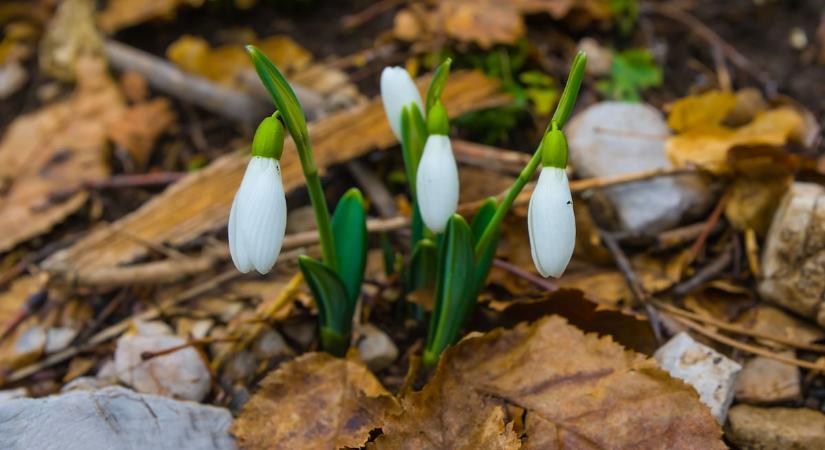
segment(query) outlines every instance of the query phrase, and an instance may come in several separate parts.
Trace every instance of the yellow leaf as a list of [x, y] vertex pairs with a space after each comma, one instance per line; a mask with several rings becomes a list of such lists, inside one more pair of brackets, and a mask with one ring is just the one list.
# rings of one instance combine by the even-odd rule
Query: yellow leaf
[[686, 97], [676, 101], [670, 107], [670, 112], [668, 118], [668, 124], [675, 132], [680, 133], [692, 130], [703, 130], [719, 126], [731, 110], [736, 106], [737, 100], [736, 95], [732, 93], [719, 91], [713, 91], [698, 95]]

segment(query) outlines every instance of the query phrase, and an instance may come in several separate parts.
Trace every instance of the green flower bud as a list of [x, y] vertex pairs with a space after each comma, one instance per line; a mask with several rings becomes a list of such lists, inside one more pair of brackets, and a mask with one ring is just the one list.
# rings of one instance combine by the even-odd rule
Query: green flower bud
[[252, 155], [280, 160], [283, 150], [285, 132], [284, 127], [280, 120], [274, 115], [264, 119], [258, 127], [255, 133], [252, 144]]
[[557, 122], [553, 122], [550, 131], [546, 133], [541, 142], [540, 147], [542, 154], [542, 163], [543, 167], [554, 167], [562, 169], [566, 168], [568, 156], [568, 147], [566, 138], [563, 132], [559, 128]]
[[449, 131], [449, 121], [446, 109], [440, 101], [437, 101], [428, 112], [427, 117], [427, 127], [430, 135], [448, 135]]

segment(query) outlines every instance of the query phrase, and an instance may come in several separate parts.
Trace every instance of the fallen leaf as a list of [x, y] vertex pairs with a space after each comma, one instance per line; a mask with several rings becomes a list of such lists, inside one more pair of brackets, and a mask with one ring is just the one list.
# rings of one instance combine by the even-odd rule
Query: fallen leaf
[[[559, 448], [616, 449], [621, 448], [724, 449], [719, 425], [691, 388], [659, 369], [654, 360], [625, 349], [607, 337], [600, 338], [592, 334], [586, 335], [556, 315], [529, 324], [523, 323], [510, 330], [498, 329], [484, 335], [467, 337], [445, 353], [432, 382], [403, 402], [404, 412], [387, 423], [376, 443], [409, 440], [426, 436], [432, 439], [419, 441], [426, 448], [485, 448], [493, 437], [510, 444], [509, 424], [497, 410], [497, 400], [526, 409], [524, 448]], [[455, 431], [456, 424], [462, 425], [471, 422], [474, 436], [488, 438], [480, 443], [470, 442], [465, 446], [458, 446], [447, 439], [460, 440], [465, 433]], [[455, 411], [446, 400], [464, 403], [464, 399], [482, 399]], [[412, 445], [386, 448], [423, 448]]]
[[263, 380], [258, 391], [244, 407], [231, 428], [231, 433], [236, 436], [241, 447], [247, 449], [293, 448], [336, 449], [343, 447], [362, 447], [366, 442], [371, 431], [383, 426], [386, 416], [395, 412], [398, 405], [396, 401], [365, 366], [357, 362], [333, 357], [325, 353], [309, 353], [283, 365]]
[[66, 0], [60, 4], [54, 18], [46, 29], [46, 33], [40, 43], [39, 58], [40, 65], [47, 74], [65, 81], [74, 81], [77, 74], [76, 65], [79, 59], [85, 57], [102, 55], [102, 40], [95, 26], [94, 19], [94, 6], [92, 0]]
[[144, 168], [150, 157], [156, 140], [176, 123], [176, 115], [169, 100], [165, 98], [157, 98], [150, 101], [138, 103], [130, 108], [117, 120], [110, 124], [107, 130], [110, 139], [117, 145], [127, 150], [138, 168]]
[[87, 198], [85, 191], [75, 191], [84, 180], [103, 177], [109, 173], [105, 158], [107, 146], [106, 128], [123, 114], [125, 105], [117, 86], [109, 77], [101, 60], [85, 59], [78, 62], [78, 85], [69, 100], [53, 104], [31, 113], [19, 116], [9, 127], [0, 144], [0, 177], [3, 187], [0, 197], [0, 251], [8, 250], [16, 244], [45, 232], [81, 206]]
[[745, 177], [736, 177], [730, 188], [730, 196], [725, 206], [725, 216], [732, 225], [740, 231], [750, 228], [754, 230], [762, 237], [766, 234], [781, 199], [793, 181], [793, 177], [789, 175], [784, 177], [765, 178]]
[[[735, 322], [752, 331], [803, 344], [808, 344], [824, 339], [825, 333], [822, 329], [800, 320], [775, 307], [762, 304], [748, 310]], [[761, 344], [775, 348], [788, 348], [783, 344], [779, 344], [771, 340], [757, 339]]]
[[197, 8], [203, 4], [205, 0], [109, 0], [104, 8], [98, 15], [98, 24], [104, 32], [111, 34], [119, 30], [151, 20], [158, 19], [170, 19], [174, 17], [177, 9], [184, 6]]
[[682, 98], [669, 105], [670, 111], [668, 115], [668, 126], [678, 133], [699, 129], [706, 129], [720, 126], [724, 120], [737, 104], [737, 97], [734, 93], [719, 91], [711, 91], [699, 95]]
[[466, 42], [474, 42], [485, 49], [499, 43], [511, 44], [525, 34], [525, 25], [518, 10], [506, 2], [447, 0], [439, 2], [437, 13], [444, 22], [444, 29], [447, 34], [458, 40]]

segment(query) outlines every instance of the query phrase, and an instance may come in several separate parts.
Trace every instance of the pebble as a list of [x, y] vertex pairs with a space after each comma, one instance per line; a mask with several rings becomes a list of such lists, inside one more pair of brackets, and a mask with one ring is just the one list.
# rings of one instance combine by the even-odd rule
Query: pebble
[[[764, 357], [755, 357], [745, 363], [737, 379], [735, 394], [736, 399], [743, 402], [765, 404], [799, 400], [801, 396], [800, 389], [800, 375], [797, 367]], [[796, 356], [793, 351], [780, 352], [784, 356], [792, 358]]]
[[374, 372], [382, 370], [388, 367], [395, 361], [398, 356], [399, 352], [397, 347], [389, 336], [383, 331], [374, 325], [367, 323], [362, 326], [360, 330], [361, 334], [357, 345], [362, 361]]
[[810, 409], [800, 408], [766, 408], [741, 404], [733, 407], [730, 411], [726, 435], [731, 442], [740, 448], [747, 449], [774, 450], [820, 450], [825, 449], [825, 414]]
[[720, 423], [724, 423], [727, 412], [733, 399], [736, 376], [741, 369], [741, 365], [710, 348], [694, 340], [689, 334], [682, 332], [670, 339], [667, 343], [657, 350], [654, 356], [660, 366], [674, 377], [682, 380], [694, 387], [698, 393], [701, 401], [710, 408], [711, 412]]

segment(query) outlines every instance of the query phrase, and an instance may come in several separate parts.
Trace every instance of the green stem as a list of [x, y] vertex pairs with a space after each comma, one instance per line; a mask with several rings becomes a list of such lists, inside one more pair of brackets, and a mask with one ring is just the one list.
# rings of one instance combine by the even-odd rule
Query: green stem
[[541, 162], [542, 158], [541, 145], [537, 149], [528, 164], [523, 168], [518, 177], [510, 188], [505, 198], [497, 208], [493, 217], [485, 228], [481, 237], [478, 241], [475, 247], [475, 255], [477, 262], [481, 258], [487, 246], [491, 243], [495, 236], [496, 230], [498, 230], [502, 221], [517, 197], [531, 177]]
[[309, 141], [301, 142], [296, 142], [296, 147], [301, 163], [311, 203], [313, 208], [318, 230], [323, 262], [331, 269], [337, 273], [337, 260], [332, 229], [330, 216], [325, 196], [315, 162]]

